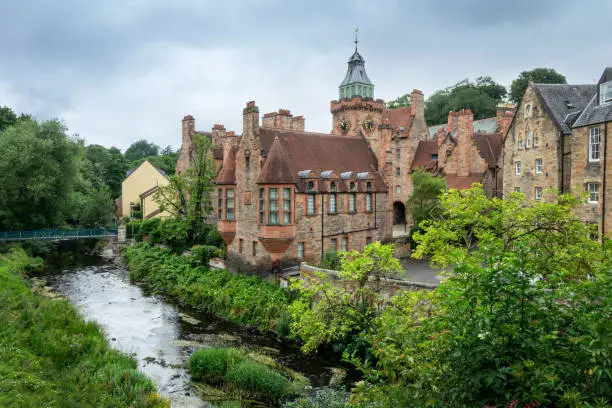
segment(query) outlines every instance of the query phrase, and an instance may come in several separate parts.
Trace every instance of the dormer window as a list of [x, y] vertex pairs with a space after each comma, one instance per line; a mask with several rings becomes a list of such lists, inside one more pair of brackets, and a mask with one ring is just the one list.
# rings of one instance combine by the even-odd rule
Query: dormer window
[[314, 182], [312, 181], [308, 181], [307, 184], [307, 191], [312, 192], [310, 191], [314, 191]]
[[350, 191], [353, 192], [355, 191], [355, 182], [350, 182], [349, 187]]
[[600, 85], [600, 104], [606, 104], [612, 102], [612, 81], [610, 81]]

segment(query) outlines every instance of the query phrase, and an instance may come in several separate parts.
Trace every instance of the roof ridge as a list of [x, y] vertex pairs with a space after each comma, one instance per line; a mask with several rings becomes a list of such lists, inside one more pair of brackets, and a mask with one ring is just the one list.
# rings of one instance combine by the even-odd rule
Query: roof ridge
[[574, 124], [572, 124], [572, 128], [574, 127], [573, 125], [580, 122], [581, 118], [596, 99], [597, 97], [597, 93], [595, 93], [589, 102], [582, 110], [579, 115], [574, 122]]

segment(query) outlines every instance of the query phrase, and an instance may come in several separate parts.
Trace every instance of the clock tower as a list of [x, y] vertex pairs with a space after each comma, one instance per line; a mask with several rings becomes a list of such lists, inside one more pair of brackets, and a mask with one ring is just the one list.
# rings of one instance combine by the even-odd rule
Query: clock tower
[[370, 80], [365, 69], [365, 60], [359, 52], [357, 47], [358, 41], [355, 36], [355, 49], [348, 61], [348, 68], [344, 79], [339, 86], [339, 99], [331, 101], [331, 111], [333, 118], [332, 134], [350, 137], [362, 137], [366, 139], [375, 155], [380, 158], [379, 151], [382, 147], [383, 129], [389, 125], [382, 123], [383, 112], [385, 108], [384, 100], [374, 99], [374, 85]]

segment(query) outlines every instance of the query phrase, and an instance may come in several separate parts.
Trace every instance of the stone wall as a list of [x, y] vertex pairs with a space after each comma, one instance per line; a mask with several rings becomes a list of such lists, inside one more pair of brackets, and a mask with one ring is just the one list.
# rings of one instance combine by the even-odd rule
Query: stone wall
[[[399, 291], [433, 290], [438, 287], [438, 285], [407, 281], [396, 279], [381, 279], [380, 284], [381, 292], [385, 298], [389, 298], [395, 295]], [[300, 265], [300, 276], [305, 277], [316, 278], [316, 273], [321, 273], [325, 274], [333, 279], [338, 279], [338, 271], [325, 269], [310, 265], [303, 261]], [[370, 281], [372, 285], [374, 285], [374, 281], [372, 278]]]
[[[560, 189], [559, 131], [545, 110], [540, 99], [530, 84], [525, 93], [519, 109], [515, 114], [514, 120], [506, 136], [503, 149], [503, 195], [508, 196], [517, 186], [527, 199], [535, 199], [535, 187], [541, 187], [545, 189]], [[541, 157], [543, 169], [541, 173], [536, 173], [536, 161]], [[531, 147], [526, 147], [526, 136], [528, 131], [532, 132]], [[521, 174], [516, 176], [515, 167], [515, 161], [521, 161]], [[533, 146], [536, 135], [539, 139], [539, 146]], [[521, 139], [523, 140], [522, 148], [518, 146]], [[546, 193], [543, 200], [547, 199]], [[526, 111], [529, 105], [529, 112]]]

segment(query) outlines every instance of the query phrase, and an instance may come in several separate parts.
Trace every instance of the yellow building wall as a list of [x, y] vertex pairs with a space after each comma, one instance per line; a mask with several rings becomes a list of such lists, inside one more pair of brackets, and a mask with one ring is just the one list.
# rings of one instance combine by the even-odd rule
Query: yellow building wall
[[[145, 161], [131, 174], [122, 182], [122, 216], [130, 216], [130, 202], [136, 205], [141, 203], [140, 195], [154, 187], [167, 185], [169, 182], [166, 177], [161, 174], [154, 166], [147, 161]], [[153, 195], [144, 198], [143, 216], [145, 217], [155, 211], [159, 208], [158, 204], [153, 200]], [[157, 216], [168, 216], [168, 213], [161, 213]]]

